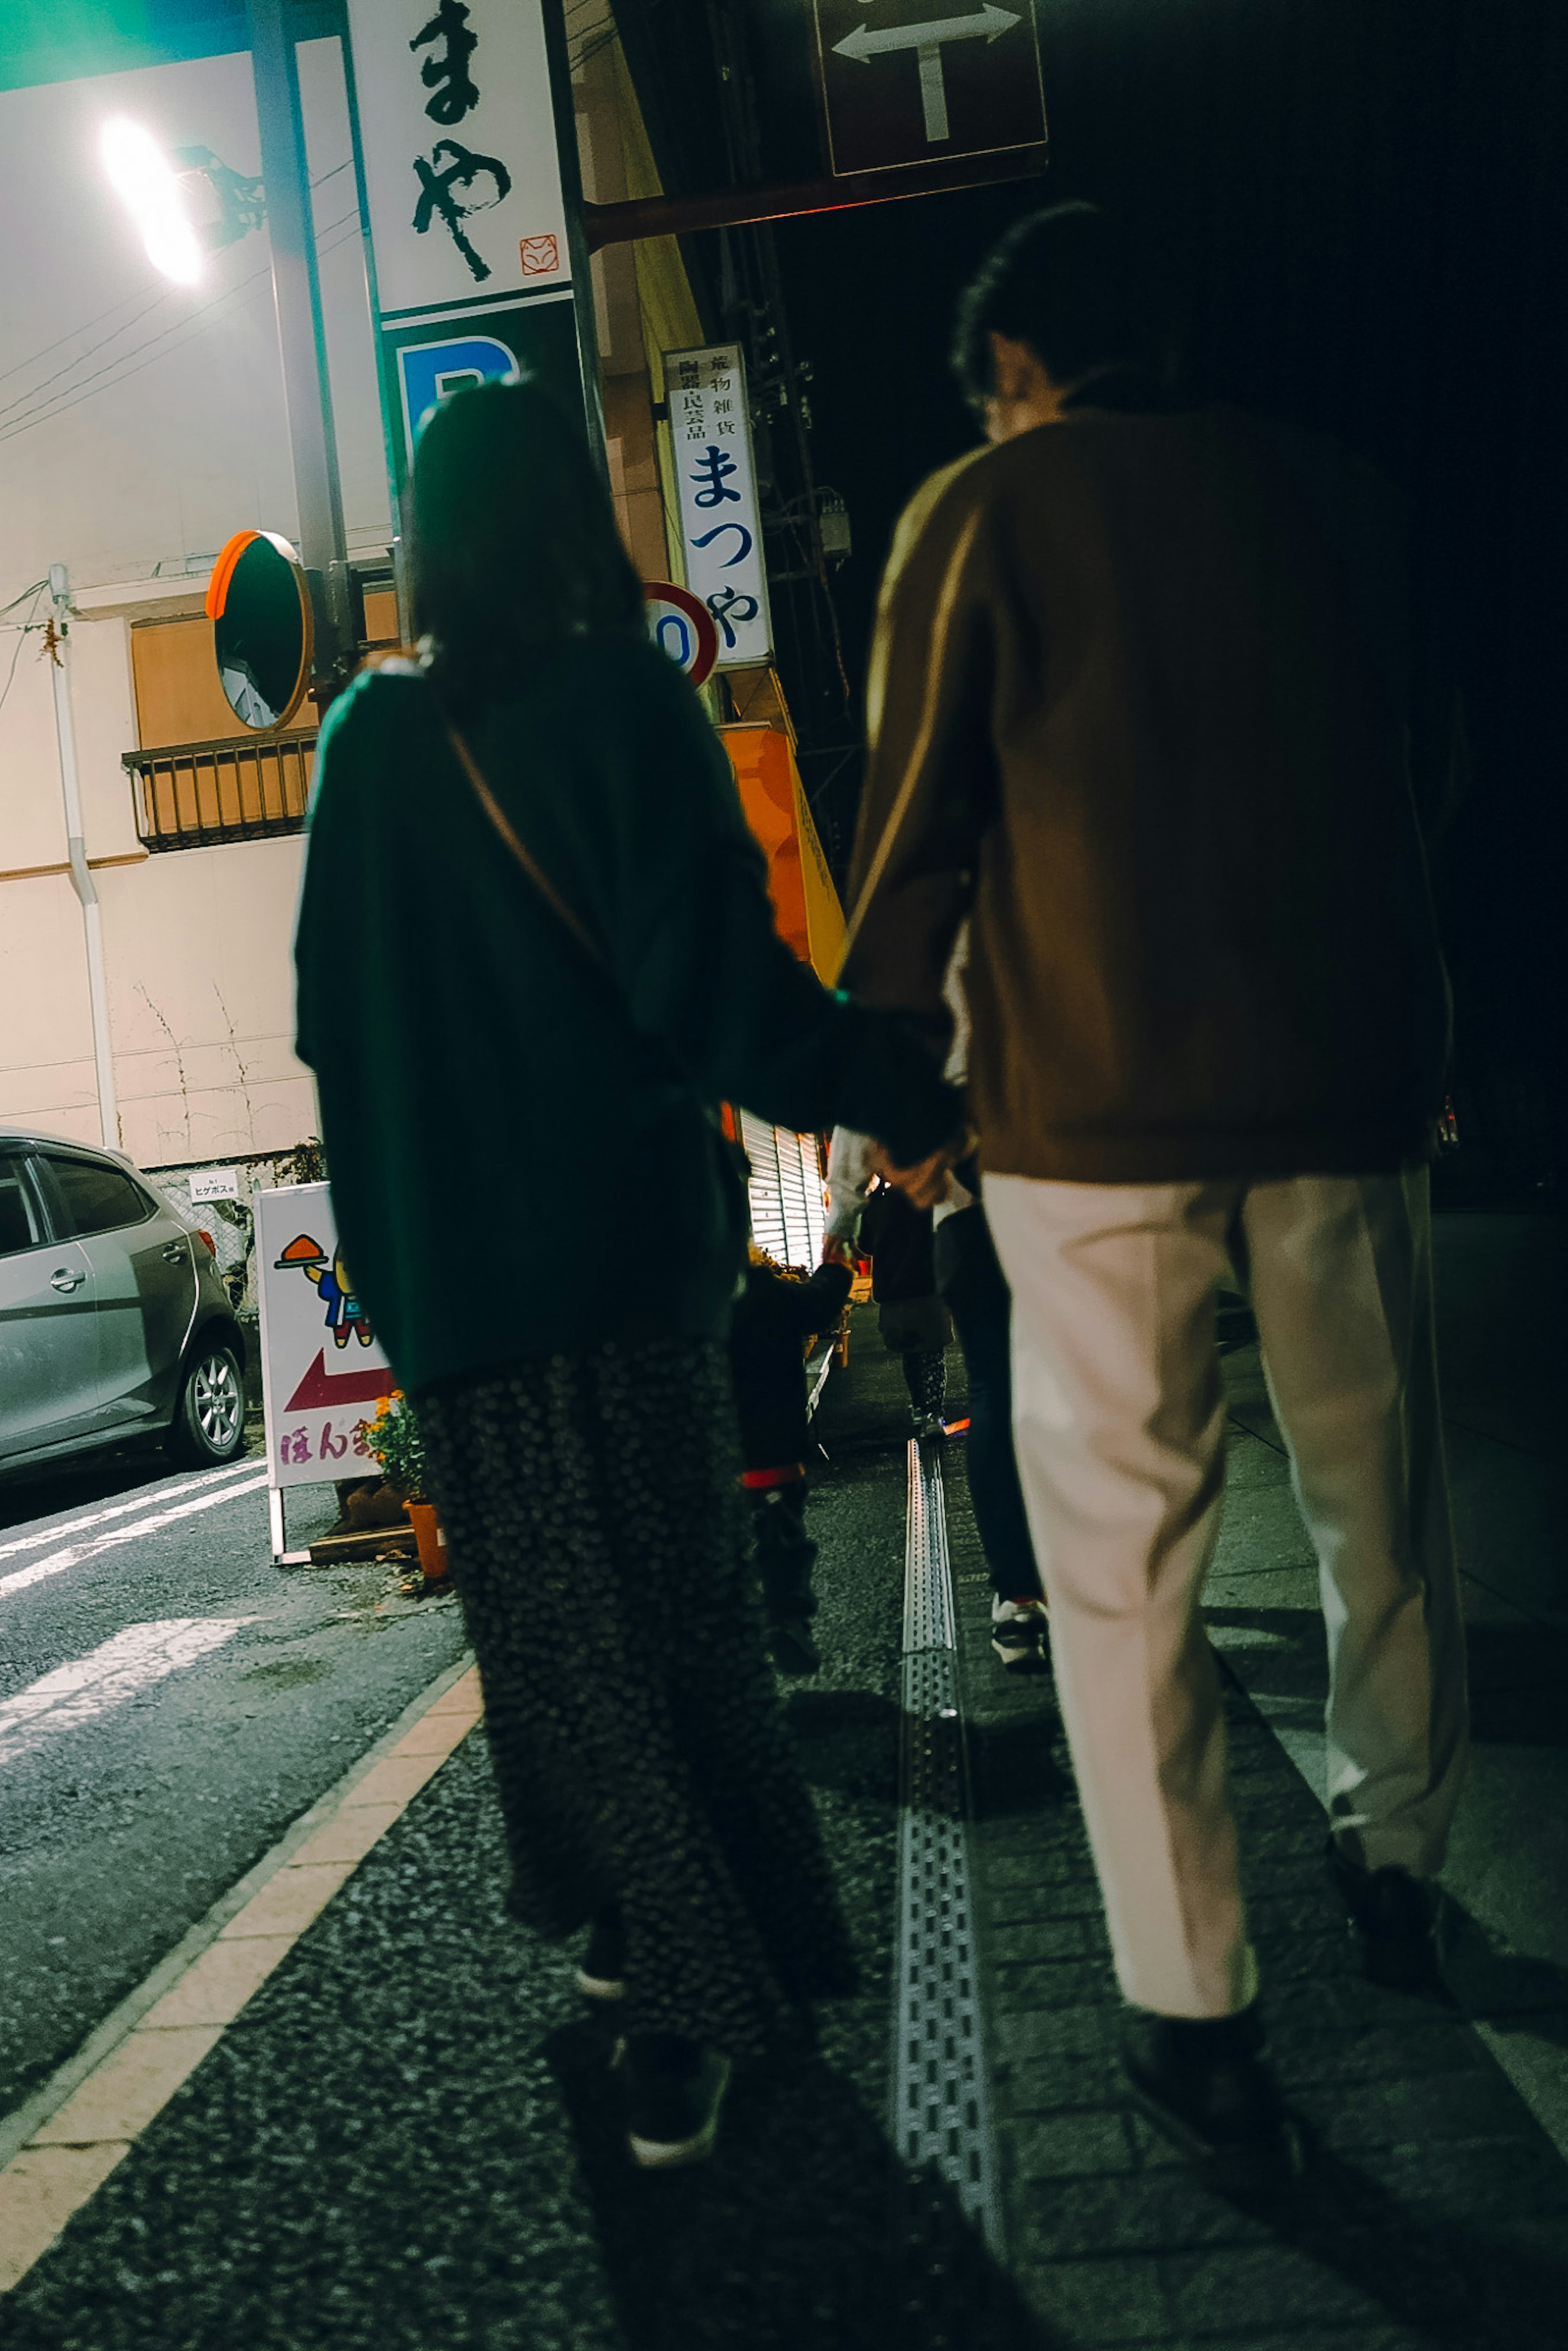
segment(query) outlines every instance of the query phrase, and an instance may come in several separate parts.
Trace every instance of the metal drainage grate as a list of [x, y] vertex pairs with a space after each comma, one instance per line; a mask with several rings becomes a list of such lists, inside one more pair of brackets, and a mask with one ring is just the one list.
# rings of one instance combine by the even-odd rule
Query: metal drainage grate
[[892, 2126], [894, 2143], [912, 2172], [934, 2171], [998, 2257], [1003, 2249], [982, 2040], [967, 1833], [967, 1787], [954, 1640], [954, 1616], [941, 1467], [936, 1452], [911, 1441], [903, 1661], [895, 2028]]

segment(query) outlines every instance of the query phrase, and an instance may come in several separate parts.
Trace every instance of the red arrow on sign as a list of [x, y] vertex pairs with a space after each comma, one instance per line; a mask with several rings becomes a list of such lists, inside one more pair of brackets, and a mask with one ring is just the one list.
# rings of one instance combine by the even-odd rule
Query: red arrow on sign
[[311, 1409], [320, 1406], [375, 1401], [391, 1395], [394, 1384], [392, 1373], [385, 1366], [333, 1374], [326, 1372], [324, 1349], [319, 1352], [285, 1406], [286, 1411]]

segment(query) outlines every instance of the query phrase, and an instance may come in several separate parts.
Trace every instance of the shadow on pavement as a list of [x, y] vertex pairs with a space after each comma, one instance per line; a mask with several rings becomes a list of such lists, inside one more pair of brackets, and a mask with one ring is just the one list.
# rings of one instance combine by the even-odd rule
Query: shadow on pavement
[[813, 2053], [802, 2052], [738, 2074], [727, 2100], [719, 2152], [708, 2167], [664, 2176], [638, 2174], [625, 2152], [623, 2113], [602, 2032], [585, 2023], [555, 2032], [546, 2048], [572, 2127], [612, 2302], [630, 2351], [1064, 2351], [1069, 2339], [1036, 2320], [941, 2187], [910, 2180], [852, 2088]]
[[[1568, 2294], [1568, 2259], [1523, 2245], [1517, 2220], [1493, 2236], [1479, 2223], [1448, 2214], [1424, 2222], [1369, 2171], [1320, 2149], [1298, 2189], [1266, 2214], [1269, 2234], [1348, 2284], [1434, 2351], [1561, 2351]], [[1550, 2226], [1561, 2248], [1561, 2222], [1554, 2217]]]

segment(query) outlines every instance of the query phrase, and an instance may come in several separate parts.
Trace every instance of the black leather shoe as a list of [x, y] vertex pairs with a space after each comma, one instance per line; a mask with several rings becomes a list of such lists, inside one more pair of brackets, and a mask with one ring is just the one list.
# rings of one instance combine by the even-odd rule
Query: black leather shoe
[[1231, 2017], [1195, 2021], [1133, 2011], [1124, 2028], [1121, 2058], [1135, 2103], [1152, 2124], [1189, 2158], [1203, 2183], [1225, 2194], [1241, 2197], [1270, 2193], [1301, 2175], [1303, 2162], [1301, 2139], [1271, 2073], [1260, 2057], [1265, 2034], [1255, 2005]]
[[1343, 1904], [1368, 1980], [1385, 1988], [1446, 1998], [1439, 1944], [1441, 1897], [1437, 1886], [1394, 1864], [1370, 1871], [1349, 1858], [1331, 1835], [1326, 1854], [1330, 1879]]

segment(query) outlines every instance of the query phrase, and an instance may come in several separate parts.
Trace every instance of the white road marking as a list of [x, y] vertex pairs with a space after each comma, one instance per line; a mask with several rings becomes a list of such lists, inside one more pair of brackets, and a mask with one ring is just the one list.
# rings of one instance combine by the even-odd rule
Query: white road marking
[[141, 1691], [223, 1646], [255, 1617], [249, 1615], [235, 1619], [210, 1618], [154, 1621], [128, 1627], [84, 1657], [54, 1669], [0, 1707], [0, 1763], [13, 1761], [67, 1729], [76, 1728], [120, 1706]]
[[35, 1529], [32, 1532], [0, 1543], [0, 1559], [79, 1533], [87, 1529], [180, 1495], [202, 1489], [255, 1470], [255, 1458], [246, 1458], [227, 1466], [146, 1488], [132, 1499], [84, 1515], [66, 1522]]
[[263, 1470], [245, 1483], [228, 1485], [215, 1492], [206, 1492], [178, 1506], [67, 1548], [0, 1578], [0, 1597], [49, 1578], [98, 1555], [116, 1545], [131, 1542], [175, 1521], [222, 1504], [267, 1484], [267, 1473]]

